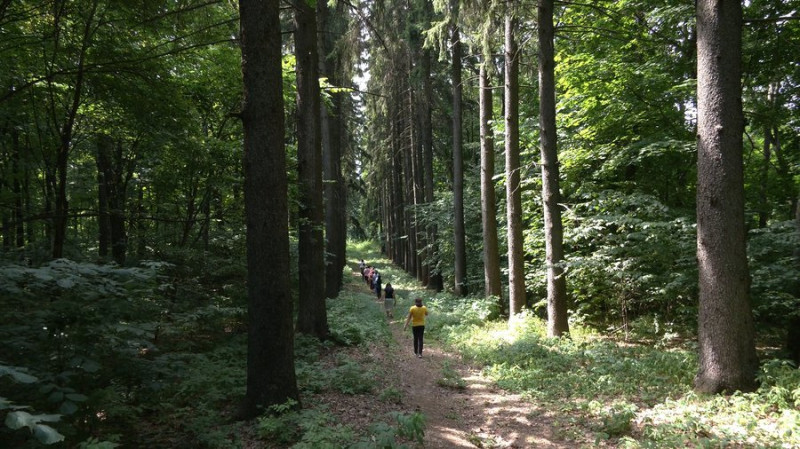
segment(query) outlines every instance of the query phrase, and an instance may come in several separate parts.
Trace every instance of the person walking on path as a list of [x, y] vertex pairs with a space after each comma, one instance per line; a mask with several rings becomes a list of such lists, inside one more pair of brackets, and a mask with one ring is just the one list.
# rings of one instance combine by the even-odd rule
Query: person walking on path
[[410, 309], [406, 320], [403, 329], [406, 330], [410, 322], [412, 326], [414, 352], [418, 358], [422, 358], [424, 333], [426, 316], [428, 315], [428, 309], [423, 304], [421, 298], [417, 297], [415, 300], [415, 304]]
[[376, 294], [376, 299], [380, 299], [382, 296], [381, 290], [382, 291], [381, 279], [380, 275], [377, 270], [376, 270], [374, 274], [373, 283], [373, 288]]
[[387, 282], [386, 287], [385, 285], [383, 296], [384, 306], [386, 317], [390, 319], [393, 318], [393, 310], [395, 303], [394, 290], [391, 284]]
[[368, 266], [366, 271], [365, 280], [366, 283], [369, 288], [372, 289], [373, 278], [375, 270], [372, 266]]

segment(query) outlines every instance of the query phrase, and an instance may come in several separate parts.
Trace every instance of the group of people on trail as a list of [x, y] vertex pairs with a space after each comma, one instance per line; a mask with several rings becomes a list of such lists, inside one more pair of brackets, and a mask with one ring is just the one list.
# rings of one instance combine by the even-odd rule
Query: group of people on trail
[[381, 281], [380, 274], [376, 268], [370, 265], [366, 265], [362, 258], [359, 263], [359, 268], [361, 272], [363, 278], [366, 283], [370, 288], [370, 289], [376, 293], [376, 297], [381, 298]]
[[[376, 268], [366, 264], [362, 258], [359, 263], [359, 269], [366, 284], [376, 293], [376, 297], [383, 300], [386, 317], [390, 319], [393, 318], [393, 311], [395, 304], [395, 293], [391, 283], [387, 283], [383, 291], [381, 288], [381, 281], [380, 274]], [[414, 305], [410, 307], [409, 312], [406, 318], [403, 329], [405, 331], [410, 323], [412, 327], [414, 353], [418, 358], [422, 358], [423, 346], [423, 341], [426, 317], [428, 314], [428, 308], [422, 304], [422, 298], [416, 297]]]
[[359, 267], [364, 281], [376, 295], [376, 298], [384, 300], [384, 306], [387, 318], [393, 318], [393, 308], [395, 304], [394, 299], [394, 290], [390, 283], [386, 283], [386, 288], [382, 289], [382, 282], [380, 274], [376, 268], [370, 265], [367, 265], [362, 258], [359, 263]]

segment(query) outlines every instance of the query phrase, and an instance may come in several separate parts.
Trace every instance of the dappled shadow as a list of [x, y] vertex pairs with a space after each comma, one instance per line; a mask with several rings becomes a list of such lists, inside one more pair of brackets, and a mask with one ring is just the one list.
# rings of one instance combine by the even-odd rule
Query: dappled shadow
[[[439, 344], [427, 338], [424, 359], [418, 359], [412, 355], [410, 332], [402, 330], [402, 320], [395, 320], [392, 326], [393, 335], [398, 344], [399, 355], [394, 358], [395, 372], [404, 391], [403, 404], [411, 410], [418, 410], [426, 416], [425, 448], [470, 448], [481, 447], [504, 448], [566, 448], [577, 447], [574, 442], [563, 440], [553, 433], [553, 416], [517, 394], [511, 394], [497, 387], [476, 369], [463, 362], [458, 356], [443, 351]], [[445, 387], [438, 384], [445, 369], [455, 371], [465, 384], [463, 389]]]

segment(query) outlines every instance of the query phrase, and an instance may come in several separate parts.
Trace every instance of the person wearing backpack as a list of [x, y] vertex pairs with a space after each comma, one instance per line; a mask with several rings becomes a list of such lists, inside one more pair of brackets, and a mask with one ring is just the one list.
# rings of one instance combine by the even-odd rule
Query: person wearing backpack
[[380, 299], [382, 295], [381, 292], [381, 280], [380, 275], [377, 270], [376, 270], [374, 274], [373, 283], [373, 287], [377, 298]]
[[395, 303], [394, 290], [391, 284], [387, 282], [384, 292], [382, 296], [384, 303], [384, 308], [387, 318], [389, 319], [393, 318], [393, 310]]

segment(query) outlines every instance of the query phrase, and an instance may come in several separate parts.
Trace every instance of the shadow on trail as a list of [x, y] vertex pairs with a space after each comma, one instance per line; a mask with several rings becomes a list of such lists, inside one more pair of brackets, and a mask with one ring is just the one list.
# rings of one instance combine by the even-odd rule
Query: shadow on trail
[[[495, 386], [492, 381], [481, 375], [480, 370], [464, 362], [459, 354], [451, 352], [426, 334], [424, 355], [421, 360], [413, 354], [411, 330], [403, 331], [403, 324], [414, 297], [433, 298], [437, 293], [422, 288], [416, 280], [388, 260], [381, 257], [366, 244], [350, 245], [349, 267], [353, 270], [353, 278], [360, 278], [358, 263], [362, 257], [368, 265], [374, 265], [381, 274], [384, 286], [388, 281], [394, 286], [398, 297], [393, 319], [387, 321], [394, 341], [390, 357], [386, 357], [386, 371], [391, 375], [398, 389], [402, 391], [402, 406], [409, 411], [420, 411], [426, 418], [425, 448], [443, 449], [458, 448], [565, 448], [578, 447], [573, 443], [560, 441], [559, 436], [553, 434], [553, 416], [548, 412], [525, 400], [521, 395], [508, 393]], [[429, 320], [436, 320], [436, 309], [430, 309]], [[369, 287], [362, 281], [363, 292], [369, 292]]]

